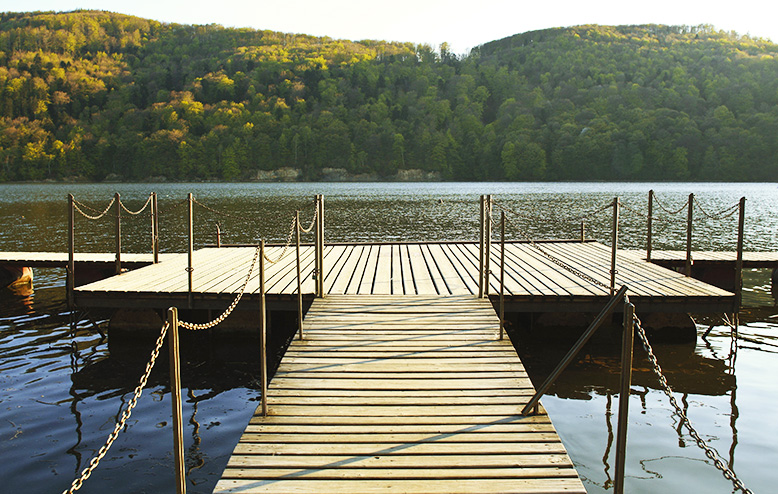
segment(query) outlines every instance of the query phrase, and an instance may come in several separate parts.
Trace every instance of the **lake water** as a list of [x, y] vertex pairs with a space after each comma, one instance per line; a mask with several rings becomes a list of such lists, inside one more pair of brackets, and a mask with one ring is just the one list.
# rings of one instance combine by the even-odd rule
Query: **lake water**
[[[0, 250], [66, 251], [66, 194], [99, 211], [117, 191], [130, 209], [141, 207], [152, 190], [159, 194], [162, 251], [183, 251], [186, 239], [184, 198], [190, 191], [203, 206], [195, 207], [195, 247], [213, 243], [216, 222], [220, 222], [224, 242], [286, 241], [292, 211], [300, 208], [303, 221], [311, 217], [313, 194], [325, 195], [327, 241], [477, 240], [479, 194], [492, 193], [498, 206], [512, 210], [509, 238], [575, 238], [580, 235], [580, 218], [587, 216], [587, 235], [609, 244], [611, 213], [608, 209], [589, 215], [616, 197], [621, 196], [620, 247], [644, 248], [647, 194], [653, 187], [662, 206], [677, 211], [693, 191], [707, 213], [718, 213], [747, 196], [746, 250], [778, 250], [778, 184], [611, 184], [589, 183], [541, 184], [440, 184], [40, 184], [0, 185]], [[115, 356], [90, 321], [73, 326], [64, 303], [64, 270], [37, 270], [32, 295], [0, 291], [0, 475], [3, 492], [62, 492], [103, 444], [137, 384], [151, 349], [142, 347]], [[768, 270], [747, 270], [739, 340], [733, 345], [730, 331], [717, 315], [696, 318], [700, 335], [713, 324], [709, 337], [694, 344], [656, 344], [656, 351], [679, 400], [703, 438], [711, 443], [753, 492], [770, 492], [778, 482], [778, 425], [774, 419], [778, 399], [778, 311], [771, 295]], [[635, 372], [630, 400], [626, 490], [631, 493], [732, 492], [732, 488], [683, 429], [650, 372], [644, 353], [636, 348]], [[211, 492], [258, 400], [257, 362], [225, 363], [206, 359], [197, 351], [184, 352], [184, 411], [189, 493]], [[607, 492], [613, 488], [619, 345], [598, 344], [587, 347], [542, 400], [590, 492]], [[167, 364], [163, 361], [154, 372], [127, 426], [80, 492], [168, 492], [173, 489], [172, 440]], [[736, 215], [718, 221], [695, 211], [694, 249], [735, 250]], [[111, 251], [114, 247], [112, 219], [91, 222], [78, 217], [76, 251]], [[653, 248], [684, 249], [686, 211], [671, 215], [657, 208]], [[519, 351], [537, 385], [568, 349], [522, 342]], [[149, 252], [150, 219], [145, 215], [123, 217], [123, 252]]]

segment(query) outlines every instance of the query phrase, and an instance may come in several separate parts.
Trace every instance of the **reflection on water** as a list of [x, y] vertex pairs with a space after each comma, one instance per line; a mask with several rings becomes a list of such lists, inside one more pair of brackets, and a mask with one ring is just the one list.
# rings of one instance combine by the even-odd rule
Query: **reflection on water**
[[[535, 219], [520, 222], [520, 228], [540, 238], [578, 236], [581, 216], [620, 195], [626, 205], [644, 212], [648, 189], [654, 188], [663, 204], [677, 208], [694, 191], [710, 212], [724, 209], [743, 195], [748, 196], [746, 249], [773, 250], [778, 247], [778, 187], [774, 184], [232, 184], [79, 185], [0, 185], [0, 250], [66, 250], [66, 193], [73, 192], [78, 200], [102, 210], [117, 189], [130, 209], [141, 207], [152, 188], [160, 194], [162, 250], [183, 250], [186, 238], [184, 197], [191, 191], [199, 201], [230, 216], [220, 216], [199, 206], [195, 210], [196, 246], [214, 242], [215, 222], [220, 221], [226, 242], [253, 242], [260, 236], [276, 241], [285, 241], [291, 210], [302, 209], [302, 219], [311, 214], [313, 194], [325, 194], [327, 241], [458, 240], [478, 238], [478, 195], [492, 192], [497, 202]], [[66, 488], [103, 444], [133, 392], [152, 347], [140, 344], [111, 354], [106, 341], [87, 319], [74, 326], [64, 304], [64, 272], [55, 269], [37, 270], [33, 293], [0, 293], [0, 474], [5, 492], [59, 492]], [[778, 428], [771, 412], [778, 407], [778, 384], [772, 376], [778, 368], [778, 321], [767, 270], [746, 270], [744, 300], [752, 309], [743, 310], [737, 345], [719, 317], [697, 317], [699, 335], [712, 330], [695, 345], [656, 344], [656, 351], [677, 397], [704, 438], [712, 444], [755, 492], [770, 492], [778, 480]], [[184, 416], [189, 492], [211, 492], [257, 402], [257, 362], [231, 362], [204, 357], [201, 342], [183, 346]], [[630, 420], [626, 486], [628, 492], [731, 492], [731, 484], [718, 474], [679, 422], [653, 378], [643, 353], [636, 349]], [[589, 345], [543, 400], [590, 493], [612, 489], [619, 356], [618, 343]], [[161, 492], [173, 487], [171, 415], [167, 367], [164, 352], [124, 431], [80, 492]], [[731, 249], [734, 245], [734, 223], [699, 218], [693, 238], [697, 249]], [[95, 222], [77, 218], [77, 251], [113, 250], [111, 218]], [[568, 348], [541, 348], [524, 341], [518, 345], [534, 382], [539, 383]], [[122, 217], [124, 252], [149, 252], [149, 217]], [[682, 248], [686, 217], [655, 223], [655, 248]], [[644, 247], [645, 217], [622, 210], [622, 240], [624, 247]], [[587, 219], [587, 235], [608, 242], [610, 218], [607, 212]], [[100, 314], [90, 314], [97, 324], [102, 322]]]

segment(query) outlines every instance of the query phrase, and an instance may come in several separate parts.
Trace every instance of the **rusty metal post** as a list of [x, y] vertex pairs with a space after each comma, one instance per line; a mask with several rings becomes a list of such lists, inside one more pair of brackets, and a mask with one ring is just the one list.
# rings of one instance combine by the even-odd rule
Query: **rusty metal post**
[[260, 243], [259, 268], [259, 276], [260, 328], [260, 352], [261, 410], [263, 416], [267, 416], [268, 407], [267, 398], [268, 375], [267, 354], [266, 302], [265, 295], [265, 241], [261, 238]]
[[320, 258], [319, 265], [321, 271], [318, 279], [320, 295], [323, 299], [325, 296], [325, 290], [324, 286], [325, 280], [324, 254], [325, 242], [325, 233], [324, 196], [320, 194], [319, 197], [319, 211], [318, 222], [320, 233], [320, 245], [319, 254]]
[[480, 219], [479, 242], [479, 289], [478, 298], [483, 298], [484, 294], [484, 271], [485, 257], [484, 253], [485, 241], [485, 196], [481, 194], [480, 201]]
[[693, 216], [694, 198], [694, 194], [690, 193], [688, 200], [687, 227], [686, 250], [685, 273], [687, 277], [691, 277], [692, 259], [691, 253], [692, 251], [692, 230]]
[[624, 308], [622, 351], [622, 362], [617, 433], [617, 442], [616, 446], [614, 492], [616, 494], [623, 494], [624, 490], [625, 464], [626, 455], [629, 400], [631, 385], [633, 354], [634, 330], [634, 305], [626, 302]]
[[178, 313], [177, 308], [172, 307], [168, 309], [168, 340], [170, 367], [170, 380], [174, 441], [174, 451], [176, 486], [176, 492], [182, 494], [186, 493], [185, 474], [184, 441], [183, 436], [183, 422], [180, 369], [179, 332]]
[[501, 236], [500, 283], [500, 299], [499, 303], [500, 333], [499, 337], [502, 341], [504, 333], [504, 312], [505, 314], [504, 305], [504, 293], [505, 289], [504, 285], [505, 269], [505, 238], [506, 216], [504, 209], [501, 213]]
[[652, 241], [653, 214], [653, 197], [654, 193], [653, 189], [649, 191], [648, 204], [647, 227], [646, 259], [649, 263], [651, 261]]
[[735, 282], [736, 306], [735, 308], [736, 314], [739, 313], [742, 301], [742, 279], [743, 259], [744, 237], [745, 205], [746, 201], [746, 197], [741, 197], [739, 204], [738, 235], [737, 240], [737, 253], [735, 269]]
[[158, 197], [156, 192], [153, 192], [152, 204], [153, 210], [153, 216], [152, 220], [153, 224], [153, 237], [152, 241], [153, 259], [155, 264], [159, 262], [159, 238], [160, 234], [159, 227], [159, 218]]
[[220, 224], [218, 221], [216, 224], [216, 246], [217, 248], [221, 248], [221, 233]]
[[612, 254], [610, 274], [610, 295], [612, 296], [615, 292], [615, 278], [617, 273], [616, 266], [617, 249], [618, 239], [619, 213], [619, 197], [615, 197], [613, 201], [613, 214], [612, 237]]
[[193, 308], [193, 232], [193, 197], [192, 193], [188, 193], [188, 265], [187, 269], [188, 277], [188, 308]]
[[491, 258], [492, 224], [492, 206], [493, 204], [492, 195], [486, 195], [486, 235], [485, 239], [486, 243], [485, 248], [484, 284], [484, 296], [488, 298], [491, 276]]
[[66, 284], [68, 309], [73, 310], [74, 306], [74, 294], [75, 280], [74, 276], [75, 260], [75, 210], [74, 197], [72, 194], [68, 194], [69, 209], [68, 212], [68, 262]]
[[115, 207], [116, 211], [115, 216], [115, 232], [116, 240], [115, 238], [116, 247], [115, 270], [116, 274], [121, 274], [121, 207], [120, 194], [116, 192], [115, 197]]
[[303, 300], [301, 288], [302, 288], [301, 271], [300, 242], [301, 229], [299, 216], [300, 212], [296, 211], [295, 216], [295, 222], [296, 252], [296, 265], [298, 301], [298, 318], [299, 338], [303, 340]]

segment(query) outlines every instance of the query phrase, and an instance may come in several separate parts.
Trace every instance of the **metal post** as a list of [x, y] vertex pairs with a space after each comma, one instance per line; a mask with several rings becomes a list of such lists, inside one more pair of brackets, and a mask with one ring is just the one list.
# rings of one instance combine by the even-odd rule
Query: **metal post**
[[176, 483], [176, 492], [182, 494], [186, 492], [185, 475], [185, 467], [182, 408], [180, 365], [178, 313], [176, 307], [170, 307], [168, 311], [168, 344], [169, 348], [171, 400], [174, 438], [174, 452]]
[[736, 305], [735, 309], [737, 314], [740, 309], [742, 301], [742, 278], [743, 258], [744, 236], [745, 206], [746, 197], [741, 197], [739, 204], [738, 235], [737, 242], [737, 253], [735, 269], [735, 283]]
[[302, 287], [301, 274], [300, 242], [300, 237], [301, 233], [300, 228], [300, 220], [299, 218], [300, 212], [296, 210], [295, 221], [296, 253], [297, 286], [298, 298], [298, 318], [299, 338], [303, 340], [303, 300], [301, 288]]
[[538, 404], [540, 399], [588, 341], [594, 333], [610, 315], [623, 298], [629, 288], [625, 285], [614, 295], [574, 345], [556, 367], [549, 375], [541, 386], [537, 388], [535, 395], [530, 399], [520, 413], [526, 416], [533, 407], [537, 414]]
[[115, 207], [116, 211], [115, 216], [116, 254], [115, 263], [115, 270], [116, 274], [121, 274], [121, 207], [120, 194], [116, 192], [115, 197]]
[[216, 224], [216, 247], [219, 248], [221, 247], [221, 233], [220, 224], [218, 221]]
[[153, 251], [154, 263], [159, 263], [159, 238], [160, 234], [159, 227], [159, 215], [158, 200], [157, 193], [153, 192], [152, 204], [153, 208]]
[[649, 263], [651, 261], [652, 241], [653, 212], [653, 199], [654, 193], [653, 189], [649, 191], [648, 204], [647, 229], [646, 257], [646, 259]]
[[504, 209], [501, 213], [501, 236], [500, 283], [500, 300], [499, 304], [500, 316], [499, 314], [500, 322], [500, 335], [499, 337], [502, 341], [504, 332], [504, 286], [505, 264], [505, 237], [506, 215]]
[[486, 204], [486, 218], [485, 255], [484, 278], [484, 294], [487, 298], [489, 295], [489, 290], [491, 275], [491, 248], [492, 226], [492, 195], [487, 195]]
[[485, 240], [485, 196], [481, 194], [480, 201], [480, 219], [479, 242], [479, 291], [478, 298], [483, 298], [484, 294], [484, 270], [485, 258], [484, 254]]
[[585, 219], [583, 219], [581, 220], [580, 229], [580, 238], [581, 242], [584, 242], [585, 240]]
[[616, 268], [617, 247], [618, 241], [619, 210], [619, 197], [615, 197], [613, 201], [612, 250], [612, 254], [610, 274], [610, 295], [613, 296], [615, 289], [615, 278], [617, 273]]
[[266, 331], [266, 311], [265, 288], [265, 242], [263, 238], [260, 240], [259, 273], [260, 327], [260, 354], [261, 407], [262, 416], [267, 416], [268, 407], [267, 402], [268, 368], [267, 364]]
[[322, 295], [319, 291], [319, 279], [321, 270], [319, 252], [319, 243], [320, 233], [318, 224], [319, 220], [318, 210], [319, 206], [319, 196], [318, 194], [314, 196], [315, 218], [316, 225], [314, 232], [314, 271], [313, 275], [315, 283], [314, 293], [316, 297], [320, 297]]
[[620, 389], [616, 452], [615, 467], [614, 494], [620, 494], [624, 493], [625, 461], [626, 455], [629, 400], [631, 384], [633, 355], [634, 325], [634, 305], [626, 302], [624, 310], [622, 357], [621, 384]]
[[75, 249], [75, 210], [74, 197], [72, 194], [68, 194], [69, 209], [68, 214], [68, 263], [66, 283], [67, 289], [67, 295], [68, 309], [72, 310], [74, 307], [74, 289], [75, 285], [74, 272], [75, 263], [74, 259]]
[[324, 199], [324, 195], [319, 195], [319, 211], [318, 222], [320, 233], [319, 263], [320, 271], [320, 276], [318, 277], [320, 297], [324, 298], [325, 294], [324, 284], [325, 280], [324, 253], [325, 244]]
[[693, 211], [694, 203], [694, 194], [690, 193], [688, 201], [687, 226], [686, 253], [685, 274], [687, 277], [691, 276], [692, 258], [691, 254], [692, 234]]
[[188, 275], [188, 307], [193, 309], [193, 198], [192, 193], [188, 193], [188, 265], [187, 269]]

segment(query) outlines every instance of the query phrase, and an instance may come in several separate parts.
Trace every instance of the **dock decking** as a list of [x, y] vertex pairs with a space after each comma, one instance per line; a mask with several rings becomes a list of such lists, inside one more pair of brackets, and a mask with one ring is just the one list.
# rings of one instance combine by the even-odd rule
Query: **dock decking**
[[292, 341], [268, 389], [269, 416], [263, 417], [258, 409], [236, 447], [214, 492], [389, 493], [530, 492], [586, 492], [546, 412], [524, 418], [519, 412], [535, 391], [509, 339], [498, 340], [499, 321], [489, 301], [471, 296], [333, 296], [315, 300], [305, 318], [305, 339]]
[[[734, 268], [737, 252], [701, 251], [692, 251], [692, 259], [695, 264], [731, 264]], [[773, 251], [771, 252], [743, 252], [743, 268], [757, 268], [778, 267], [778, 252]], [[681, 267], [685, 265], [686, 257], [686, 251], [680, 250], [660, 250], [651, 252], [651, 258], [652, 262], [667, 266]], [[642, 259], [646, 258], [646, 251], [628, 251], [632, 254]]]
[[[324, 251], [325, 293], [331, 295], [472, 295], [478, 293], [479, 250], [476, 243], [345, 244], [327, 245]], [[545, 310], [599, 310], [609, 297], [608, 289], [587, 281], [561, 268], [530, 243], [506, 243], [505, 293], [509, 310], [520, 311]], [[630, 255], [618, 255], [616, 285], [628, 284], [630, 297], [640, 301], [643, 309], [681, 312], [700, 311], [720, 312], [733, 310], [734, 294]], [[188, 291], [187, 255], [181, 254], [157, 264], [76, 288], [75, 301], [81, 306], [166, 308], [186, 302]], [[230, 303], [244, 281], [255, 249], [251, 247], [202, 248], [194, 252], [193, 291], [195, 308], [223, 308]], [[606, 285], [610, 278], [610, 248], [596, 242], [546, 242], [541, 244], [543, 251]], [[292, 307], [297, 291], [295, 254], [292, 247], [279, 263], [266, 265], [266, 285], [268, 304], [287, 302]], [[305, 245], [301, 250], [303, 295], [310, 296], [314, 293], [314, 248]], [[499, 293], [499, 246], [492, 246], [490, 294]], [[258, 276], [256, 268], [247, 288], [247, 299], [257, 298]], [[281, 252], [281, 247], [268, 247], [268, 258], [276, 258]]]
[[[0, 265], [19, 266], [38, 268], [65, 268], [68, 264], [68, 253], [52, 252], [0, 252]], [[111, 267], [115, 265], [116, 259], [115, 253], [74, 253], [74, 259], [77, 268], [81, 266], [102, 267]], [[122, 267], [135, 268], [153, 264], [153, 254], [121, 253]], [[167, 253], [158, 255], [161, 261], [177, 255]]]

